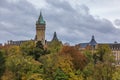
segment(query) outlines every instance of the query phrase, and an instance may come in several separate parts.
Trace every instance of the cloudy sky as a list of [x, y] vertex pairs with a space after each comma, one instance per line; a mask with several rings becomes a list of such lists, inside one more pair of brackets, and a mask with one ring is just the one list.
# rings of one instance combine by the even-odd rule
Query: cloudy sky
[[53, 36], [54, 31], [56, 31], [59, 39], [65, 43], [66, 42], [72, 44], [74, 44], [84, 42], [89, 42], [90, 40], [92, 35], [94, 35], [97, 42], [102, 43], [102, 42], [107, 43], [111, 43], [115, 41], [120, 42], [120, 4], [119, 6], [120, 0], [0, 0], [0, 43], [4, 43], [8, 40], [25, 40], [34, 39], [35, 35], [35, 27], [36, 20], [37, 20], [41, 10], [43, 15], [46, 22], [46, 38], [47, 40], [51, 40]]

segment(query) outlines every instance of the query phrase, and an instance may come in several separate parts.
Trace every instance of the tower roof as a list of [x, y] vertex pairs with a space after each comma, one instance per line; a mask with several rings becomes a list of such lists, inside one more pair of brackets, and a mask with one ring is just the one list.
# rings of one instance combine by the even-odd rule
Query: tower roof
[[59, 41], [57, 37], [57, 35], [55, 31], [53, 37], [52, 41]]
[[91, 41], [88, 43], [92, 46], [93, 46], [97, 44], [97, 41], [96, 43], [95, 39], [93, 34]]
[[37, 22], [35, 23], [38, 24], [45, 24], [45, 22], [42, 15], [42, 13], [41, 11]]

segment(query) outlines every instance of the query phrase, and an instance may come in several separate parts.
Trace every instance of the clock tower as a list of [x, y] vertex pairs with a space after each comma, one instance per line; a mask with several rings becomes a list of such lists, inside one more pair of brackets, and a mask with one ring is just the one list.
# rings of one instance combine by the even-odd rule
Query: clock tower
[[40, 15], [37, 21], [36, 22], [36, 33], [35, 40], [37, 41], [41, 41], [42, 44], [45, 45], [45, 34], [46, 24], [44, 20], [41, 12], [40, 11]]

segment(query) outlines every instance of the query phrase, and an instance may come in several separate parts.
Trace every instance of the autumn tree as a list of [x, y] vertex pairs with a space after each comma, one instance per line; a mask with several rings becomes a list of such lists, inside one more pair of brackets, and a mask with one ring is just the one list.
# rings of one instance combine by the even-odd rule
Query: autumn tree
[[110, 48], [108, 45], [100, 45], [98, 48], [97, 53], [96, 53], [98, 56], [99, 60], [97, 62], [94, 67], [94, 71], [95, 75], [94, 73], [94, 78], [97, 80], [112, 80], [112, 73], [114, 72], [115, 66], [112, 64], [114, 64], [114, 60], [115, 60]]
[[0, 51], [0, 79], [3, 74], [5, 70], [5, 55], [3, 51]]
[[[34, 60], [33, 57], [27, 55], [23, 55], [21, 49], [20, 50], [19, 46], [12, 46], [11, 48], [10, 46], [8, 50], [9, 54], [5, 57], [7, 57], [6, 62], [6, 71], [4, 75], [2, 78], [3, 78], [3, 80], [7, 77], [7, 76], [8, 75], [12, 74], [11, 75], [13, 76], [12, 79], [13, 80], [15, 79], [16, 80], [22, 80], [22, 79], [26, 80], [32, 76], [33, 75], [37, 74], [42, 75], [40, 73], [42, 72], [41, 65], [41, 63], [37, 61]], [[8, 76], [9, 77], [5, 80], [12, 80], [10, 79], [11, 77], [11, 76]], [[10, 73], [10, 74], [5, 74], [7, 73], [7, 72]], [[6, 75], [6, 77], [4, 77], [5, 75]]]
[[41, 41], [37, 41], [35, 45], [35, 42], [31, 41], [27, 41], [29, 42], [26, 42], [20, 45], [20, 48], [23, 54], [33, 56], [35, 60], [38, 60], [40, 56], [47, 54], [49, 54], [49, 51], [48, 50], [44, 48], [43, 43], [42, 45]]
[[88, 63], [91, 62], [93, 62], [94, 61], [93, 56], [90, 50], [86, 50], [82, 53], [84, 54], [86, 58]]
[[61, 51], [60, 54], [63, 55], [61, 54], [66, 54], [70, 55], [73, 59], [72, 61], [75, 69], [78, 70], [78, 69], [82, 70], [86, 65], [87, 64], [87, 60], [84, 54], [80, 53], [80, 51], [74, 47], [68, 46], [64, 46]]
[[47, 47], [49, 51], [50, 50], [51, 53], [58, 53], [62, 47], [62, 42], [58, 41], [59, 40], [55, 40], [53, 41], [49, 43], [48, 43]]
[[23, 54], [26, 55], [34, 55], [34, 50], [35, 46], [36, 46], [34, 41], [29, 41], [22, 43], [20, 46], [20, 48]]
[[120, 67], [118, 66], [117, 66], [114, 71], [112, 75], [112, 80], [120, 80]]
[[55, 73], [54, 78], [56, 80], [68, 80], [69, 75], [68, 77], [68, 75], [64, 73], [64, 71], [59, 68], [57, 68]]
[[40, 42], [42, 41], [37, 41], [36, 46], [34, 50], [34, 56], [36, 60], [38, 60], [40, 56], [51, 53], [45, 48], [44, 47], [42, 43]]
[[41, 57], [43, 66], [44, 74], [44, 76], [45, 80], [83, 80], [83, 77], [80, 75], [76, 75], [76, 72], [73, 66], [72, 59], [73, 58], [69, 55], [65, 55], [61, 54], [63, 55], [59, 54], [48, 54], [50, 55], [46, 55]]

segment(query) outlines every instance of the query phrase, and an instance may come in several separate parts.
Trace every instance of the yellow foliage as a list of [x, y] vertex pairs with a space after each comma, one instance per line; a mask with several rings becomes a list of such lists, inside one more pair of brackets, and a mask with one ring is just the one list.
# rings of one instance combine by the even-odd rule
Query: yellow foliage
[[73, 65], [71, 61], [73, 59], [68, 55], [57, 55], [59, 56], [55, 56], [57, 57], [57, 61], [55, 65], [56, 68], [60, 67], [65, 73], [69, 73], [73, 72]]
[[10, 71], [6, 70], [1, 78], [1, 80], [14, 80], [14, 76], [15, 77], [13, 73]]
[[42, 75], [37, 73], [33, 73], [35, 74], [32, 74], [27, 77], [26, 75], [22, 77], [22, 80], [43, 80], [42, 77]]

